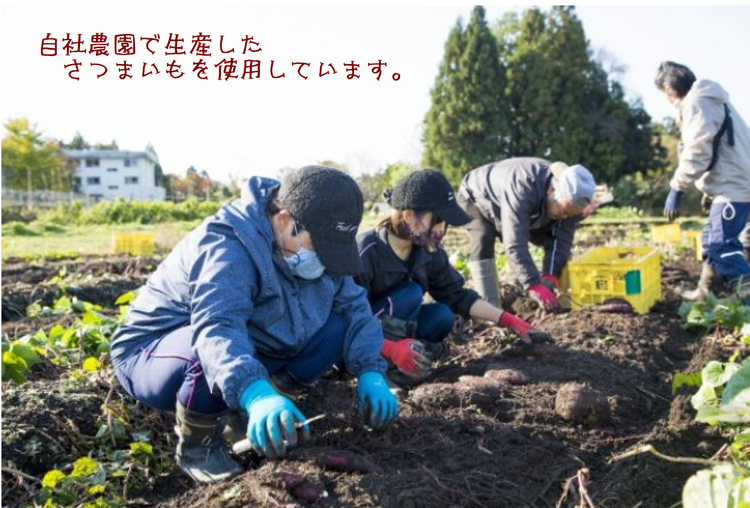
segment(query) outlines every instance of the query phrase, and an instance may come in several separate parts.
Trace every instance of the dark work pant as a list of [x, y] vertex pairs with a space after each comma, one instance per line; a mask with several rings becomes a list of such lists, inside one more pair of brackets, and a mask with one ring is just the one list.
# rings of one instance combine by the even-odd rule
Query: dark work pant
[[743, 254], [743, 246], [740, 240], [740, 236], [747, 223], [750, 212], [750, 203], [738, 202], [713, 202], [709, 214], [709, 221], [702, 232], [703, 248], [703, 257], [725, 281], [730, 281], [738, 277], [750, 274], [750, 266]]
[[404, 320], [417, 322], [416, 336], [414, 338], [430, 342], [438, 342], [443, 340], [453, 328], [455, 317], [452, 311], [447, 305], [440, 303], [422, 304], [424, 292], [420, 285], [412, 281], [407, 281], [397, 286], [371, 305], [376, 318], [384, 314], [393, 317]]
[[[192, 333], [189, 326], [176, 330], [149, 345], [117, 367], [116, 374], [121, 384], [131, 396], [148, 406], [167, 411], [174, 411], [177, 399], [188, 409], [207, 414], [218, 413], [228, 408], [222, 397], [211, 393], [201, 365], [191, 349]], [[339, 316], [331, 314], [327, 322], [310, 340], [303, 350], [293, 358], [272, 358], [256, 353], [257, 358], [272, 375], [284, 368], [296, 380], [303, 384], [308, 384], [320, 377], [335, 363], [342, 361], [345, 324]]]
[[461, 192], [459, 192], [458, 203], [471, 218], [471, 222], [464, 227], [468, 232], [470, 239], [470, 246], [469, 257], [470, 261], [478, 261], [495, 258], [495, 241], [499, 236], [499, 232], [496, 231], [494, 223], [483, 216], [480, 211], [470, 199]]

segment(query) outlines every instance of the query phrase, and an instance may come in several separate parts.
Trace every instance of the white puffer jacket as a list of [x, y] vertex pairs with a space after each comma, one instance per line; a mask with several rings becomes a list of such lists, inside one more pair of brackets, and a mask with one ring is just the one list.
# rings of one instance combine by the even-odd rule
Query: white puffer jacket
[[[718, 83], [708, 80], [697, 80], [680, 104], [678, 123], [681, 130], [681, 145], [679, 153], [679, 165], [670, 183], [671, 188], [681, 191], [687, 191], [693, 183], [701, 191], [719, 201], [750, 202], [750, 130], [740, 115], [729, 102], [728, 94]], [[728, 132], [725, 132], [721, 140], [717, 162], [711, 171], [706, 171], [711, 161], [713, 150], [712, 143], [725, 118], [724, 103], [729, 107], [734, 133], [734, 147], [728, 144]]]

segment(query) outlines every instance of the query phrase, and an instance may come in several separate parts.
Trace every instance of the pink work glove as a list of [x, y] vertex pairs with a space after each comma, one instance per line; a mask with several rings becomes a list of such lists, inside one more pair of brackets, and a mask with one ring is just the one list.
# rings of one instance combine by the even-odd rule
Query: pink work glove
[[546, 285], [550, 290], [555, 290], [559, 291], [560, 287], [558, 278], [555, 276], [550, 274], [546, 274], [541, 276], [542, 284]]
[[549, 310], [557, 308], [559, 304], [558, 300], [554, 292], [545, 285], [543, 283], [532, 285], [529, 288], [529, 295], [541, 305], [544, 309]]
[[407, 338], [399, 341], [383, 340], [383, 346], [381, 350], [381, 354], [390, 361], [402, 372], [411, 376], [420, 377], [431, 371], [431, 363], [425, 355], [424, 345], [419, 341], [411, 338]]
[[505, 311], [503, 311], [497, 323], [502, 327], [509, 328], [519, 335], [524, 342], [531, 344], [542, 342], [549, 342], [551, 339], [549, 334], [534, 329], [533, 326], [517, 316]]

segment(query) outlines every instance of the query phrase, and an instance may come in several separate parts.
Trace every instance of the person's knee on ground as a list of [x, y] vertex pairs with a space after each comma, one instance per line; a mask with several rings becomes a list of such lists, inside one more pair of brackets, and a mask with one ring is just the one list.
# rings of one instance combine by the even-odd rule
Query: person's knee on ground
[[179, 400], [176, 407], [176, 420], [175, 431], [178, 437], [175, 458], [178, 466], [195, 481], [204, 483], [225, 480], [243, 472], [243, 468], [230, 457], [228, 447], [223, 435], [225, 427], [227, 412], [212, 414], [199, 413], [186, 408]]

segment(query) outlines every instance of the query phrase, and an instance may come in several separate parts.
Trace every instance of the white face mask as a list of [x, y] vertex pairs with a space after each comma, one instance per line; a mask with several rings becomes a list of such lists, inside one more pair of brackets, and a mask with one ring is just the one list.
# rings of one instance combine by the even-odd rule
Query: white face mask
[[314, 251], [304, 248], [301, 243], [295, 221], [294, 226], [295, 236], [298, 246], [298, 251], [289, 256], [284, 256], [285, 261], [292, 272], [296, 276], [304, 279], [311, 280], [317, 279], [323, 275], [325, 268], [318, 256]]

